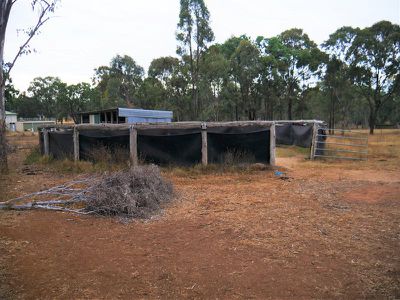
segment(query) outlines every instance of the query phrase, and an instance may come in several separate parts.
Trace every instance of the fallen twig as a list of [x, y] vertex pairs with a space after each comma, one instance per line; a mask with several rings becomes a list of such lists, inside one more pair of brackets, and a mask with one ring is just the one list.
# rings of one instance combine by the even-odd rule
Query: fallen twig
[[[88, 192], [100, 178], [96, 177], [94, 178], [89, 178], [76, 180], [57, 186], [53, 187], [49, 189], [27, 194], [19, 197], [14, 198], [4, 202], [0, 202], [0, 204], [10, 204], [30, 198], [34, 198], [42, 196], [69, 196], [74, 200], [79, 198], [83, 194]], [[85, 185], [87, 188], [71, 188], [77, 185]], [[62, 199], [57, 199], [57, 201]], [[83, 201], [83, 199], [80, 200]]]
[[[99, 177], [89, 177], [91, 178], [78, 179], [41, 191], [27, 194], [19, 197], [14, 198], [4, 202], [0, 202], [0, 210], [26, 210], [39, 209], [50, 210], [65, 211], [83, 214], [88, 214], [93, 212], [85, 212], [84, 209], [73, 209], [64, 207], [60, 205], [69, 205], [87, 201], [91, 199], [90, 192], [100, 179]], [[22, 202], [28, 199], [32, 201], [20, 204], [16, 204], [16, 202]]]
[[[158, 168], [154, 165], [137, 167], [124, 171], [118, 172], [101, 177], [90, 177], [76, 180], [41, 191], [27, 194], [4, 202], [0, 202], [0, 210], [30, 210], [39, 209], [48, 210], [65, 211], [82, 214], [89, 214], [93, 213], [112, 216], [119, 215], [134, 217], [149, 217], [153, 213], [160, 209], [161, 205], [166, 202], [171, 201], [173, 197], [173, 189], [171, 183], [163, 179]], [[69, 207], [64, 207], [78, 203], [84, 204], [84, 208], [77, 209], [73, 206]]]

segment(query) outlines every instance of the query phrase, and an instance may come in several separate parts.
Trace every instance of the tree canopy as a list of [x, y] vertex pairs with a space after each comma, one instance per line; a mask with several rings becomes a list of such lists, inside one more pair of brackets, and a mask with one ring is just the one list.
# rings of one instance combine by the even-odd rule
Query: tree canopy
[[322, 119], [328, 121], [330, 127], [369, 126], [372, 132], [376, 125], [382, 123], [399, 123], [400, 83], [400, 26], [384, 20], [365, 28], [341, 27], [333, 33], [320, 47], [301, 28], [292, 28], [272, 37], [259, 36], [254, 39], [246, 35], [233, 36], [222, 43], [213, 43], [214, 35], [210, 23], [210, 14], [203, 0], [181, 0], [176, 36], [178, 57], [164, 56], [153, 59], [146, 73], [130, 55], [116, 55], [109, 64], [97, 67], [94, 72], [92, 84], [80, 83], [69, 85], [54, 77], [35, 78], [26, 92], [19, 95], [10, 82], [6, 87], [7, 107], [23, 116], [44, 116], [62, 119], [68, 116], [75, 119], [79, 111], [120, 106], [150, 109], [162, 109], [173, 110], [175, 121], [196, 120], [210, 121], [294, 119]]

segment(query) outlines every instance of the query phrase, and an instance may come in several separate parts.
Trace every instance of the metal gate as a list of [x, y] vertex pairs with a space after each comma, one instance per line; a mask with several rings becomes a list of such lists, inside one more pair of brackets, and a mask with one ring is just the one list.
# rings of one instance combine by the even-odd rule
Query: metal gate
[[313, 141], [311, 149], [311, 159], [320, 158], [340, 159], [351, 160], [367, 160], [368, 154], [368, 133], [358, 131], [337, 129], [322, 128], [314, 127]]

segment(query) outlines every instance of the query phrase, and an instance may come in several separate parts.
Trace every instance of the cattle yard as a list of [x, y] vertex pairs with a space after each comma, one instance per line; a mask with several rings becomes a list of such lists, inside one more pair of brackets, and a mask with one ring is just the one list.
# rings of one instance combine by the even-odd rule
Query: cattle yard
[[[65, 212], [41, 211], [0, 211], [0, 298], [230, 298], [400, 298], [400, 292], [400, 144], [400, 130], [377, 130], [374, 136], [369, 136], [368, 161], [321, 160], [309, 161], [305, 152], [295, 146], [283, 146], [276, 149], [276, 166], [236, 168], [225, 166], [164, 167], [161, 174], [173, 182], [177, 198], [159, 214], [147, 220], [78, 215]], [[78, 176], [88, 177], [109, 170], [86, 161], [48, 160], [42, 158], [34, 162], [27, 159], [33, 148], [38, 146], [38, 135], [14, 134], [8, 137], [15, 150], [10, 156], [10, 174], [0, 178], [1, 201], [48, 188], [72, 180]]]

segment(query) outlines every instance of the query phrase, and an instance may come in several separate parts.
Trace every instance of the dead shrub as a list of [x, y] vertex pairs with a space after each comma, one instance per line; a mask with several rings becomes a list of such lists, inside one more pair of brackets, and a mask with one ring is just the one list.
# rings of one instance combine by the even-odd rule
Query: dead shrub
[[90, 149], [86, 154], [89, 160], [95, 163], [100, 163], [113, 164], [115, 163], [119, 164], [123, 164], [129, 161], [129, 149], [122, 147], [112, 147], [104, 145], [98, 145]]
[[244, 150], [234, 149], [230, 149], [223, 154], [223, 164], [229, 166], [243, 164], [255, 163], [256, 161], [254, 154], [251, 153]]
[[171, 201], [173, 197], [173, 189], [172, 184], [161, 176], [159, 168], [153, 164], [148, 166], [142, 166], [134, 167], [128, 170], [114, 173], [103, 179], [92, 188], [87, 203], [87, 210], [103, 215], [111, 216], [120, 215], [129, 217], [144, 218], [148, 218], [162, 207], [162, 205]]
[[9, 141], [6, 140], [6, 151], [7, 155], [11, 154], [16, 152], [17, 148], [17, 146], [10, 144]]

